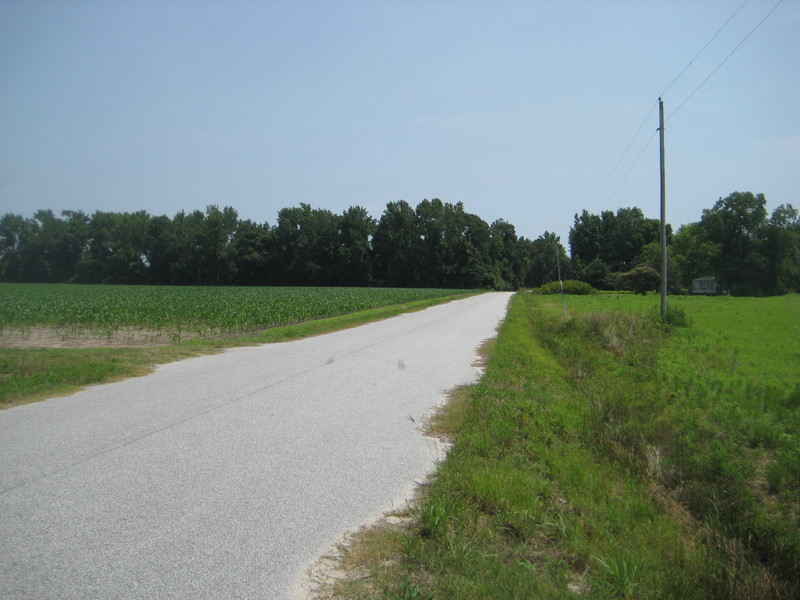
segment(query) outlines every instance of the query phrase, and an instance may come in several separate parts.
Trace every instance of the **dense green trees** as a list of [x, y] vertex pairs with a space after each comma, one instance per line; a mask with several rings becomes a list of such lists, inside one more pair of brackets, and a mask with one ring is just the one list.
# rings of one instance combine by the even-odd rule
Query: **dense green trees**
[[419, 258], [415, 251], [422, 241], [419, 231], [415, 212], [407, 202], [402, 200], [394, 202], [390, 202], [378, 222], [373, 241], [376, 278], [382, 283], [402, 287], [410, 287], [418, 284], [417, 278]]
[[508, 288], [521, 286], [521, 281], [514, 273], [515, 246], [518, 241], [513, 225], [497, 221], [490, 226], [477, 216], [466, 212], [462, 203], [452, 204], [433, 199], [422, 201], [414, 210], [406, 201], [390, 202], [377, 224], [373, 240], [376, 281], [382, 285], [405, 286], [440, 286], [461, 288], [480, 287]]
[[558, 280], [559, 270], [563, 279], [571, 279], [571, 272], [570, 261], [557, 235], [547, 231], [534, 241], [521, 238], [521, 250], [525, 259], [525, 263], [527, 268], [524, 281], [525, 286], [534, 288], [540, 287], [549, 282]]
[[711, 209], [704, 210], [700, 221], [681, 228], [674, 238], [672, 252], [674, 267], [672, 276], [678, 286], [689, 288], [694, 277], [705, 275], [715, 275], [723, 288], [735, 295], [774, 295], [800, 290], [800, 222], [797, 211], [790, 205], [779, 205], [768, 220], [765, 195], [746, 192], [735, 192], [726, 197], [719, 199]]
[[[59, 217], [49, 210], [37, 210], [31, 219], [8, 213], [0, 217], [0, 277], [1, 281], [153, 284], [164, 285], [322, 285], [515, 289], [522, 286], [539, 287], [558, 278], [580, 280], [600, 289], [651, 289], [654, 271], [660, 273], [659, 220], [646, 218], [638, 207], [624, 208], [595, 215], [585, 210], [576, 215], [569, 233], [570, 258], [556, 235], [547, 231], [535, 240], [518, 237], [514, 225], [501, 219], [490, 224], [465, 210], [462, 203], [450, 204], [435, 198], [413, 206], [402, 200], [388, 203], [377, 221], [361, 206], [352, 206], [340, 214], [303, 204], [279, 210], [275, 226], [240, 219], [234, 208], [213, 206], [171, 217], [150, 215], [144, 211], [125, 213], [64, 211]], [[694, 278], [712, 274], [731, 295], [773, 295], [800, 290], [800, 217], [791, 205], [779, 205], [768, 218], [764, 194], [734, 192], [703, 211], [700, 221], [682, 226], [676, 234], [667, 226], [669, 288], [672, 293], [689, 291]]]
[[[599, 215], [593, 215], [584, 210], [580, 215], [576, 214], [574, 223], [569, 233], [573, 272], [576, 278], [589, 283], [598, 289], [614, 289], [617, 285], [616, 274], [627, 271], [639, 262], [643, 248], [659, 241], [659, 221], [655, 219], [647, 219], [639, 208], [620, 208], [616, 214], [610, 211], [604, 211]], [[671, 235], [671, 229], [668, 229], [668, 239]]]
[[[50, 211], [37, 211], [31, 220], [9, 213], [0, 218], [0, 279], [7, 281], [200, 285], [375, 285], [405, 287], [516, 288], [523, 284], [533, 252], [526, 251], [529, 242], [517, 238], [514, 226], [501, 220], [491, 224], [465, 211], [461, 203], [451, 204], [435, 199], [421, 201], [415, 209], [403, 200], [389, 203], [377, 222], [363, 207], [354, 206], [339, 214], [304, 204], [279, 210], [275, 226], [240, 220], [234, 208], [210, 206], [204, 211], [180, 212], [172, 218], [145, 213], [113, 213], [99, 211], [90, 216], [66, 210], [59, 218]], [[555, 244], [564, 253], [557, 239], [550, 239], [550, 248]]]
[[[762, 194], [755, 195], [749, 192], [735, 192], [716, 202], [712, 208], [704, 210], [700, 221], [682, 226], [674, 236], [667, 225], [668, 261], [668, 283], [672, 293], [690, 291], [693, 278], [711, 275], [716, 277], [724, 289], [734, 295], [774, 295], [794, 291], [800, 292], [800, 222], [797, 211], [790, 205], [780, 205], [767, 219], [766, 200]], [[642, 279], [640, 271], [630, 272], [642, 264], [660, 273], [658, 220], [646, 219], [638, 208], [626, 208], [615, 213], [605, 212], [598, 216], [584, 211], [577, 216], [569, 235], [572, 257], [572, 275], [601, 289], [632, 288], [635, 282]], [[649, 280], [645, 287], [653, 285]]]

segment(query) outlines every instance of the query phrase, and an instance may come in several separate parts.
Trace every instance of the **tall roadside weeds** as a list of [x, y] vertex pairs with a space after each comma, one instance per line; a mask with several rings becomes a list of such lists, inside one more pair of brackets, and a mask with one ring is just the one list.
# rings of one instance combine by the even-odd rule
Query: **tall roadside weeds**
[[343, 549], [342, 564], [360, 576], [337, 581], [331, 594], [341, 598], [505, 598], [730, 598], [796, 598], [800, 593], [798, 517], [799, 402], [796, 363], [793, 372], [764, 381], [759, 356], [781, 361], [779, 354], [740, 344], [736, 328], [764, 325], [776, 331], [769, 342], [791, 353], [798, 333], [786, 317], [800, 308], [799, 296], [771, 307], [771, 319], [784, 322], [782, 330], [759, 312], [746, 324], [734, 313], [722, 320], [725, 306], [687, 299], [679, 321], [665, 322], [651, 310], [646, 298], [593, 296], [571, 301], [572, 318], [564, 322], [558, 298], [516, 294], [480, 384], [462, 391], [432, 426], [454, 440], [450, 454], [403, 519], [405, 526], [387, 525], [364, 532], [356, 543]]

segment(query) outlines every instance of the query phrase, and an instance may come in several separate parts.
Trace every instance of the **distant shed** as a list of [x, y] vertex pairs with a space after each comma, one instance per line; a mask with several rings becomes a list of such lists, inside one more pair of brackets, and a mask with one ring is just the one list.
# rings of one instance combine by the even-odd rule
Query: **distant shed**
[[691, 293], [694, 295], [717, 295], [722, 293], [722, 289], [714, 276], [707, 276], [694, 279]]

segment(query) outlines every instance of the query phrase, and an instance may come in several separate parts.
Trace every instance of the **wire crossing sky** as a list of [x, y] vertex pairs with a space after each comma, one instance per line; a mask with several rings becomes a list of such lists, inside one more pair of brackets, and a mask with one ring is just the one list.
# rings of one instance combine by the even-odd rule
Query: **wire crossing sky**
[[[714, 35], [659, 95], [659, 99], [663, 98], [672, 87], [694, 63], [697, 59], [747, 3], [748, 0], [744, 0], [739, 6]], [[652, 104], [650, 109], [631, 140], [626, 147], [622, 155], [603, 184], [592, 202], [592, 207], [595, 201], [599, 198], [605, 188], [614, 175], [644, 127], [649, 122], [658, 102], [658, 100]], [[653, 133], [648, 140], [645, 146], [627, 171], [625, 175], [603, 205], [603, 208], [612, 200], [616, 193], [624, 183], [630, 173], [638, 163], [646, 148], [655, 136]], [[709, 79], [711, 75], [710, 74], [703, 83]], [[783, 0], [779, 0], [779, 4], [783, 2]], [[719, 67], [712, 72], [716, 72]]]
[[766, 194], [769, 210], [784, 202], [800, 206], [800, 116], [794, 107], [800, 94], [800, 0], [636, 1], [439, 0], [435, 2], [363, 0], [307, 1], [4, 0], [0, 5], [0, 211], [31, 216], [36, 209], [130, 212], [140, 210], [171, 216], [215, 204], [234, 207], [242, 219], [274, 223], [279, 209], [303, 202], [339, 213], [360, 204], [378, 219], [388, 202], [403, 199], [416, 206], [424, 197], [459, 203], [488, 222], [501, 218], [514, 224], [519, 235], [534, 239], [546, 231], [556, 232], [565, 244], [575, 213], [638, 206], [650, 217], [658, 218], [659, 192], [658, 148], [631, 142], [631, 132], [657, 130], [657, 118], [642, 121], [667, 81], [666, 126], [668, 219], [675, 227], [699, 220], [702, 210], [735, 190]]
[[782, 4], [784, 0], [779, 0], [771, 10], [756, 25], [725, 57], [701, 82], [672, 112], [667, 119], [672, 118], [694, 95], [727, 61], [747, 40], [776, 9]]

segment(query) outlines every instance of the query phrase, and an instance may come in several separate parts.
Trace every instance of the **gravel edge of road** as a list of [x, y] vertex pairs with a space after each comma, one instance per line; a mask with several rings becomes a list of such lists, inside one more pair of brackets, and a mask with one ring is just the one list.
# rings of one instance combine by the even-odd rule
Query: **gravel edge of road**
[[[409, 482], [402, 495], [392, 502], [390, 507], [380, 513], [373, 515], [356, 527], [343, 532], [335, 541], [325, 546], [321, 553], [295, 576], [290, 591], [289, 600], [337, 600], [330, 590], [336, 582], [360, 576], [341, 567], [342, 551], [357, 543], [359, 535], [374, 528], [385, 527], [402, 527], [410, 525], [413, 520], [409, 517], [398, 517], [418, 503], [420, 490], [437, 470], [440, 463], [444, 461], [452, 445], [450, 441], [430, 432], [428, 425], [438, 412], [447, 406], [456, 390], [466, 386], [458, 386], [444, 392], [438, 404], [431, 409], [418, 429], [430, 449], [431, 458], [424, 473]], [[483, 376], [490, 352], [488, 349], [496, 339], [502, 323], [499, 323], [493, 336], [484, 340], [475, 350], [475, 361], [471, 364], [476, 370], [476, 376], [471, 385], [476, 385]]]
[[[440, 463], [445, 459], [451, 444], [427, 432], [424, 424], [418, 428], [429, 449], [431, 457], [430, 461], [426, 466], [425, 472], [407, 484], [402, 494], [390, 503], [389, 507], [380, 513], [373, 515], [356, 527], [344, 532], [333, 542], [322, 547], [321, 553], [294, 578], [288, 600], [331, 600], [335, 597], [330, 594], [329, 588], [336, 582], [355, 576], [341, 568], [340, 559], [342, 550], [354, 543], [359, 533], [378, 527], [386, 526], [389, 518], [398, 518], [394, 514], [404, 512], [414, 505], [418, 498], [419, 491], [436, 471]], [[425, 418], [426, 422], [448, 403], [453, 389], [443, 393], [443, 398]]]

